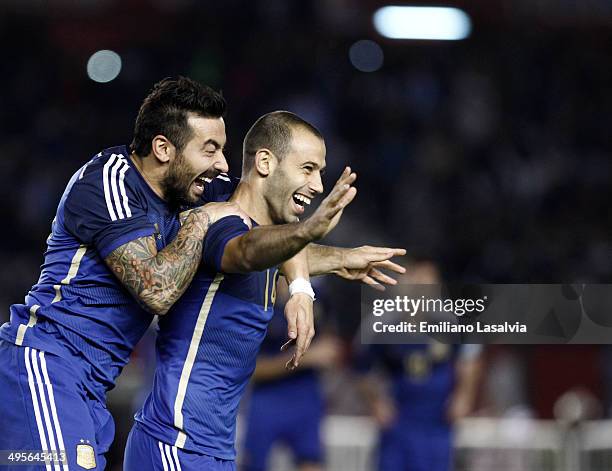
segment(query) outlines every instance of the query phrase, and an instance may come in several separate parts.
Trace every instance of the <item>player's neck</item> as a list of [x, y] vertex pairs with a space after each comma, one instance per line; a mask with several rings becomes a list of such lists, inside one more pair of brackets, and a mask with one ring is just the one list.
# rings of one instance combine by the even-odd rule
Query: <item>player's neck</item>
[[143, 158], [132, 152], [130, 156], [133, 163], [151, 189], [161, 198], [165, 200], [165, 197], [162, 185], [164, 175], [162, 166], [157, 165], [153, 158]]
[[267, 205], [264, 199], [261, 195], [261, 192], [257, 190], [252, 182], [242, 179], [233, 194], [230, 200], [235, 203], [252, 219], [260, 225], [269, 225], [273, 224], [271, 217], [270, 217]]

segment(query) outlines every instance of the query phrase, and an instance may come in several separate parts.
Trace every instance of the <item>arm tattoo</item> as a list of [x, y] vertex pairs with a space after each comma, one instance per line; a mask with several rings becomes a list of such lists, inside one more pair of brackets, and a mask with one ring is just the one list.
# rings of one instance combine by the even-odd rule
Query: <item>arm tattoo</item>
[[164, 315], [185, 291], [193, 278], [201, 259], [204, 237], [211, 222], [207, 213], [194, 210], [186, 219], [176, 238], [161, 251], [157, 252], [154, 236], [143, 237], [129, 242], [115, 249], [105, 260], [109, 267], [121, 282], [142, 306], [154, 314]]

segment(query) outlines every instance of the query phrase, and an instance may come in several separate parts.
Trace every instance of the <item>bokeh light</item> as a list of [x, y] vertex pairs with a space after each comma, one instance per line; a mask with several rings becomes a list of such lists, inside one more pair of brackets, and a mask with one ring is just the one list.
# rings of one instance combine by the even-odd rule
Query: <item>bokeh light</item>
[[376, 42], [369, 40], [361, 40], [356, 42], [350, 47], [349, 56], [351, 63], [357, 70], [364, 72], [373, 72], [378, 70], [382, 67], [384, 59], [384, 54], [382, 49]]
[[120, 73], [122, 65], [121, 57], [113, 51], [109, 50], [100, 50], [93, 54], [89, 59], [87, 65], [87, 73], [89, 78], [95, 82], [106, 83], [115, 79]]

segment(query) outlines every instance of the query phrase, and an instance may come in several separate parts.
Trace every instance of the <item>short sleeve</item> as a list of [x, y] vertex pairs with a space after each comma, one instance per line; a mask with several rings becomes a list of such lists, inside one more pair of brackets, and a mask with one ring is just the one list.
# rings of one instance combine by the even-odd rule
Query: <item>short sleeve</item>
[[204, 240], [203, 259], [203, 263], [219, 272], [221, 271], [221, 263], [225, 247], [230, 240], [249, 231], [249, 228], [239, 216], [229, 216], [219, 220], [209, 228]]
[[63, 221], [67, 230], [81, 242], [95, 247], [103, 259], [114, 250], [129, 241], [155, 233], [155, 227], [149, 220], [146, 210], [147, 206], [143, 195], [130, 186], [128, 176], [133, 171], [123, 156], [113, 154], [108, 160], [95, 162], [85, 168], [76, 178], [64, 202]]

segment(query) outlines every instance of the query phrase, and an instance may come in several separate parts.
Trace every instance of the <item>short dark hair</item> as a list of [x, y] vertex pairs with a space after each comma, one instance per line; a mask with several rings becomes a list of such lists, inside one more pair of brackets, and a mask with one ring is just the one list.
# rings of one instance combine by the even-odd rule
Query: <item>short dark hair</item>
[[178, 150], [182, 150], [191, 137], [192, 130], [187, 122], [189, 112], [205, 118], [222, 118], [225, 112], [226, 103], [222, 95], [211, 88], [187, 77], [180, 76], [176, 78], [166, 78], [156, 83], [141, 105], [135, 124], [133, 141], [130, 145], [130, 150], [143, 158], [151, 152], [152, 140], [157, 135], [165, 135]]
[[323, 141], [323, 136], [317, 128], [297, 115], [287, 111], [275, 111], [261, 116], [253, 125], [246, 134], [243, 144], [243, 166], [242, 171], [244, 175], [253, 168], [255, 154], [263, 148], [267, 148], [276, 155], [279, 160], [285, 157], [290, 150], [292, 135], [292, 129], [301, 128], [311, 133]]

